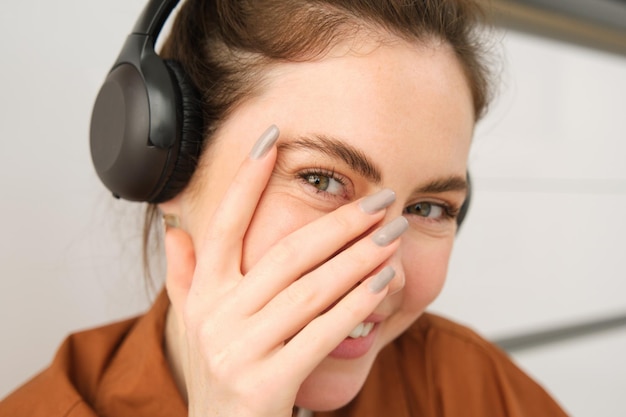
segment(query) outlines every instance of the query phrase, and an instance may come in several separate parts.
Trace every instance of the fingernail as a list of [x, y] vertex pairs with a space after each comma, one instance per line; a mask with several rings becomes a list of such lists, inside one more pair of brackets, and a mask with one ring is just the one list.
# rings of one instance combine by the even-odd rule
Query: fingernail
[[179, 228], [180, 226], [180, 220], [178, 216], [174, 214], [164, 214], [162, 219], [163, 223], [165, 229], [170, 228]]
[[395, 275], [395, 270], [391, 266], [387, 266], [372, 278], [368, 285], [369, 290], [373, 293], [380, 293], [391, 281]]
[[401, 216], [386, 225], [375, 233], [372, 238], [375, 243], [379, 246], [386, 246], [395, 240], [407, 230], [409, 225], [407, 219]]
[[359, 204], [360, 208], [366, 213], [373, 214], [389, 206], [395, 201], [396, 197], [395, 192], [390, 189], [383, 189], [376, 193], [363, 199]]
[[271, 125], [259, 138], [250, 152], [249, 157], [252, 159], [259, 159], [266, 155], [278, 138], [280, 133], [279, 128], [275, 125]]

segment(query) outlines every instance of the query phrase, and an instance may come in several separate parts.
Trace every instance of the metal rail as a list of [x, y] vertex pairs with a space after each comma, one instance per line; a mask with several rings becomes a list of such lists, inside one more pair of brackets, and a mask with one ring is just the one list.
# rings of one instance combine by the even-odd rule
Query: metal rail
[[552, 328], [494, 339], [494, 343], [506, 351], [511, 353], [533, 348], [543, 347], [547, 345], [590, 336], [599, 333], [617, 329], [622, 327], [626, 327], [626, 314], [570, 325]]
[[495, 24], [502, 27], [560, 40], [622, 55], [626, 55], [626, 19], [621, 18], [626, 15], [626, 2], [622, 0], [557, 1], [553, 0], [495, 0], [490, 3], [495, 14]]

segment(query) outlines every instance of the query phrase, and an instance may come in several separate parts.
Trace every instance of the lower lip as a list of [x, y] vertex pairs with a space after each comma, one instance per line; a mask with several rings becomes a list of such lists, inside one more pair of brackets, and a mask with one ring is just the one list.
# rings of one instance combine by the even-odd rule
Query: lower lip
[[351, 338], [349, 337], [345, 339], [329, 354], [330, 357], [338, 359], [356, 359], [365, 355], [371, 348], [374, 342], [378, 327], [376, 323], [370, 333], [366, 337]]

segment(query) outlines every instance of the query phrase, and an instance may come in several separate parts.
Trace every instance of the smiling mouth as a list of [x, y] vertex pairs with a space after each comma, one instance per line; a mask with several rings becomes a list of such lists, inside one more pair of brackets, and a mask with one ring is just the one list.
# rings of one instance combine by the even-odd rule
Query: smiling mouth
[[361, 337], [365, 337], [369, 335], [373, 328], [375, 324], [376, 323], [370, 322], [362, 322], [354, 328], [348, 336], [350, 338], [355, 339]]

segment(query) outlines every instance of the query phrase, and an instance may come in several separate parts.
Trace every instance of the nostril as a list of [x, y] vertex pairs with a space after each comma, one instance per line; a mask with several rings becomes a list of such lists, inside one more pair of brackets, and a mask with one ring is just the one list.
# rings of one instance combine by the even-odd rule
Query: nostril
[[396, 271], [396, 275], [390, 283], [389, 286], [389, 290], [388, 295], [392, 295], [397, 293], [399, 292], [404, 288], [405, 284], [405, 277], [403, 272], [401, 271]]

